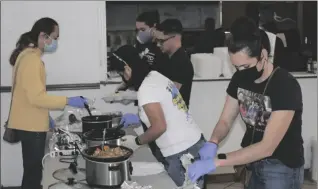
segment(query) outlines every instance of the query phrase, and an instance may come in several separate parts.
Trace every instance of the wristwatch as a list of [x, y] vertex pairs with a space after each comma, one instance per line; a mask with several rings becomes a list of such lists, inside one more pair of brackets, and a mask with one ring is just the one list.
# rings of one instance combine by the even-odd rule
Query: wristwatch
[[221, 153], [217, 155], [218, 159], [227, 159], [227, 158], [226, 154], [222, 153]]
[[135, 139], [136, 144], [140, 146], [141, 144], [139, 137], [137, 136]]

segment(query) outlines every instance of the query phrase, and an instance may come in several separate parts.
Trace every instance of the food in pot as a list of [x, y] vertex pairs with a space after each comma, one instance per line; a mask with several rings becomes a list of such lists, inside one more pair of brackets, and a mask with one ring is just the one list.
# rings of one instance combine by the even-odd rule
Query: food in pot
[[93, 154], [92, 156], [94, 157], [105, 158], [112, 158], [121, 157], [126, 155], [130, 152], [126, 150], [119, 147], [111, 148], [108, 146], [104, 146], [104, 148], [103, 149], [97, 148], [96, 149]]

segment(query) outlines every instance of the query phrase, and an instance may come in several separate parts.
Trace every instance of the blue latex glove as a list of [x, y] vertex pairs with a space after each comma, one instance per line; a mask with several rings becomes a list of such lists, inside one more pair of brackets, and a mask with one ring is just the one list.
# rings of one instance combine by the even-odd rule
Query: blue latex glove
[[68, 100], [67, 104], [70, 106], [79, 108], [83, 108], [85, 107], [84, 104], [88, 102], [87, 101], [86, 99], [79, 96], [75, 97], [69, 97]]
[[55, 123], [51, 116], [49, 116], [49, 125], [50, 129], [54, 129], [55, 127]]
[[200, 159], [203, 160], [207, 159], [211, 159], [215, 158], [215, 157], [217, 153], [218, 147], [215, 143], [210, 142], [206, 142], [203, 146], [199, 151]]
[[120, 123], [120, 124], [124, 124], [124, 128], [126, 128], [130, 125], [138, 125], [142, 122], [141, 121], [138, 115], [129, 113], [123, 115], [121, 120]]
[[191, 183], [195, 183], [200, 177], [215, 171], [216, 169], [215, 162], [214, 164], [214, 159], [206, 159], [204, 160], [198, 160], [193, 163], [194, 164], [189, 165], [188, 169], [188, 173], [189, 179], [193, 182]]

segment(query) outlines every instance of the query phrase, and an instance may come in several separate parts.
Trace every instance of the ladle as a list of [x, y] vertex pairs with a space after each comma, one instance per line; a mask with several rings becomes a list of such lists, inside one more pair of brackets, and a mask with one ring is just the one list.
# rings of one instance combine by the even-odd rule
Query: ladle
[[[89, 108], [89, 105], [86, 103], [84, 103], [84, 106], [87, 111], [88, 111], [90, 117], [91, 115], [92, 117], [92, 114]], [[79, 96], [83, 99], [86, 99], [82, 96]]]

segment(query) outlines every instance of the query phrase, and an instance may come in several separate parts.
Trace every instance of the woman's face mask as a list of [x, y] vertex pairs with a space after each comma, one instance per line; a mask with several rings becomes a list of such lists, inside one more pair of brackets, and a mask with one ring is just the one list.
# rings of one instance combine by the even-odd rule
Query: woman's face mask
[[238, 71], [242, 78], [243, 78], [250, 81], [254, 81], [261, 77], [264, 71], [264, 65], [265, 65], [263, 62], [262, 68], [259, 72], [257, 69], [257, 64], [261, 63], [261, 61], [258, 61], [254, 66], [250, 67], [243, 67], [245, 66], [238, 67], [236, 66], [237, 71]]
[[237, 70], [241, 76], [247, 80], [252, 81], [254, 81], [262, 76], [264, 70], [264, 66], [261, 71], [258, 71], [256, 65], [252, 67], [246, 69], [240, 70], [237, 69]]
[[143, 30], [139, 30], [136, 37], [137, 41], [141, 44], [143, 44], [147, 43], [152, 40], [153, 36], [152, 35], [151, 29], [149, 29], [142, 31]]
[[49, 36], [47, 37], [51, 39], [51, 44], [48, 44], [44, 42], [44, 52], [48, 52], [51, 53], [56, 51], [57, 47], [57, 40], [53, 39]]

